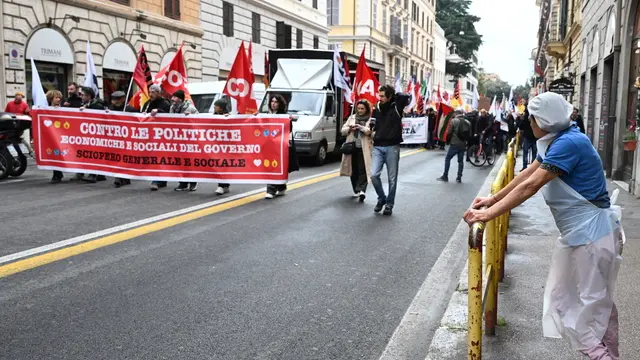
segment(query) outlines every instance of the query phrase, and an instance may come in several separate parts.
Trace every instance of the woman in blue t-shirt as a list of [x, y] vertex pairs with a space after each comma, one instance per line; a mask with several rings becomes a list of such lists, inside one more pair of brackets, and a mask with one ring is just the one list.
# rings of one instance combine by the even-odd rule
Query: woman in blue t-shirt
[[465, 213], [464, 218], [469, 224], [479, 221], [487, 222], [513, 209], [541, 190], [562, 236], [554, 252], [549, 276], [545, 290], [543, 313], [543, 332], [546, 337], [563, 337], [569, 341], [573, 349], [581, 352], [591, 359], [619, 359], [617, 311], [613, 299], [613, 290], [620, 262], [622, 227], [610, 201], [600, 158], [589, 139], [571, 123], [572, 106], [558, 94], [547, 92], [532, 99], [528, 106], [531, 126], [537, 140], [538, 156], [532, 165], [522, 172], [503, 190], [489, 198], [479, 198], [474, 201], [473, 208]]

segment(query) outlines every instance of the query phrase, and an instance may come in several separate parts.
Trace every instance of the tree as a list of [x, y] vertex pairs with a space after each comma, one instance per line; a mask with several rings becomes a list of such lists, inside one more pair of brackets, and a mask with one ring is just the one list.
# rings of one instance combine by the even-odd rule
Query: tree
[[475, 23], [479, 21], [479, 17], [469, 14], [469, 8], [471, 4], [471, 0], [437, 0], [436, 13], [436, 18], [437, 22], [444, 30], [446, 39], [456, 46], [457, 53], [465, 62], [457, 64], [447, 61], [446, 66], [446, 73], [456, 78], [464, 77], [472, 70], [474, 53], [477, 51], [482, 43], [482, 36], [478, 34], [475, 27]]

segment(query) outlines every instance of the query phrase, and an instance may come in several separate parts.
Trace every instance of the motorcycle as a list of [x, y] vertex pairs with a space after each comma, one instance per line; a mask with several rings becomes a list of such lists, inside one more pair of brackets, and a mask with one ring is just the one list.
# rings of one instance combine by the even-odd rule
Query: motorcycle
[[25, 151], [28, 155], [31, 151], [28, 146], [24, 145], [22, 137], [25, 130], [31, 129], [31, 117], [23, 115], [18, 115], [4, 112], [0, 112], [0, 180], [10, 177], [19, 177], [26, 171], [27, 165], [27, 157]]

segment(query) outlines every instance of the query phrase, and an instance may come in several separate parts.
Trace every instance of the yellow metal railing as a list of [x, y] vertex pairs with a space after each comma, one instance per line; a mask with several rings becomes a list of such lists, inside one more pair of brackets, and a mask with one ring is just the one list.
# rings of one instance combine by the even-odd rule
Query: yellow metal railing
[[[484, 327], [486, 335], [495, 335], [495, 328], [497, 323], [498, 283], [504, 279], [504, 264], [507, 245], [507, 239], [510, 217], [509, 212], [485, 224], [480, 222], [472, 224], [469, 234], [468, 289], [468, 359], [481, 360], [482, 355], [483, 319], [484, 314]], [[510, 142], [506, 158], [501, 167], [492, 185], [491, 193], [495, 194], [500, 191], [512, 181], [515, 175], [515, 162], [519, 145], [520, 133]], [[486, 248], [483, 252], [483, 243], [486, 239]], [[485, 265], [483, 269], [483, 253]]]

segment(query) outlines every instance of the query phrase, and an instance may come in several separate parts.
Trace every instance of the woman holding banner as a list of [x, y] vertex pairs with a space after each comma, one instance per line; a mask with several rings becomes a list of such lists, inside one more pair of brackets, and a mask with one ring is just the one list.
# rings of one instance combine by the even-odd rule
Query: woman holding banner
[[[281, 95], [275, 94], [271, 94], [269, 97], [269, 114], [287, 114], [287, 105], [285, 100]], [[293, 139], [292, 122], [291, 125], [291, 137], [289, 149], [289, 156], [288, 173], [299, 170], [298, 160], [295, 147], [295, 143]], [[287, 189], [287, 184], [269, 184], [267, 187], [267, 193], [264, 199], [272, 199], [278, 196], [284, 195]], [[291, 117], [291, 121], [295, 121], [295, 117]]]
[[[50, 90], [45, 94], [49, 107], [60, 107], [62, 104], [63, 96], [61, 92], [57, 90]], [[63, 172], [56, 170], [53, 171], [53, 176], [50, 182], [52, 184], [57, 184], [62, 182], [63, 176]]]
[[342, 134], [347, 137], [346, 141], [342, 148], [343, 152], [342, 161], [340, 171], [340, 176], [350, 176], [354, 197], [358, 197], [360, 202], [364, 201], [366, 197], [366, 191], [369, 180], [371, 176], [371, 167], [373, 146], [372, 131], [370, 127], [371, 113], [371, 106], [367, 100], [359, 100], [356, 105], [356, 114], [351, 115], [345, 124], [342, 128]]

